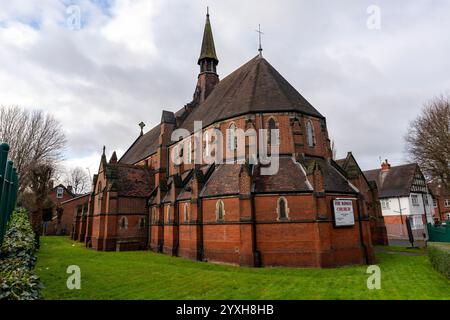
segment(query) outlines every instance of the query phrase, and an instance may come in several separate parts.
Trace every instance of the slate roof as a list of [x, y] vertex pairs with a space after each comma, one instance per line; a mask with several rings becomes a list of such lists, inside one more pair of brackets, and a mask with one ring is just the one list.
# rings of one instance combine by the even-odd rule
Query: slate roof
[[408, 164], [399, 166], [391, 167], [389, 171], [385, 172], [381, 172], [381, 169], [378, 169], [366, 171], [364, 173], [368, 181], [375, 181], [377, 185], [379, 192], [379, 198], [401, 197], [410, 195], [410, 192], [415, 173], [418, 167], [418, 164]]
[[271, 66], [267, 60], [258, 55], [247, 63], [219, 82], [207, 99], [190, 113], [181, 124], [180, 127], [193, 132], [194, 121], [203, 121], [203, 126], [206, 127], [216, 122], [239, 116], [244, 114], [262, 112], [281, 112], [294, 111], [313, 116], [323, 118], [323, 117], [281, 74]]
[[294, 161], [291, 157], [280, 157], [279, 161], [279, 172], [275, 175], [269, 175], [265, 176], [260, 174], [261, 168], [259, 164], [254, 171], [254, 175], [255, 193], [267, 193], [288, 192], [292, 192], [299, 191], [297, 192], [311, 191], [310, 185], [308, 185], [306, 177], [300, 165]]
[[[307, 178], [301, 164], [296, 162], [292, 157], [286, 156], [280, 158], [279, 171], [274, 175], [262, 176], [260, 164], [256, 166], [252, 173], [254, 185], [252, 192], [256, 194], [261, 193], [313, 192], [311, 185], [307, 182]], [[218, 166], [207, 182], [201, 194], [202, 197], [227, 196], [235, 195], [239, 193], [239, 175], [242, 165], [236, 164], [223, 164]], [[330, 192], [348, 194], [357, 194], [356, 190], [352, 188], [348, 181], [338, 170], [333, 164], [322, 158], [308, 158], [303, 161], [303, 167], [306, 168], [316, 162], [321, 167], [324, 177], [325, 191]]]
[[159, 144], [159, 139], [161, 127], [162, 126], [158, 125], [138, 138], [125, 153], [119, 161], [119, 163], [128, 164], [134, 164], [146, 158], [156, 152]]
[[357, 193], [355, 189], [352, 188], [348, 181], [340, 171], [341, 169], [337, 167], [337, 165], [334, 161], [329, 162], [322, 158], [310, 157], [306, 157], [304, 162], [307, 172], [312, 168], [314, 162], [318, 163], [323, 174], [324, 180], [324, 187], [326, 192], [343, 193]]
[[215, 170], [211, 175], [202, 191], [200, 195], [203, 197], [235, 195], [239, 193], [239, 176], [241, 169], [242, 165], [238, 164], [223, 164], [217, 166]]
[[149, 197], [154, 187], [154, 180], [150, 170], [142, 166], [136, 166], [120, 164], [107, 164], [106, 169], [106, 177], [110, 182], [109, 187], [110, 189], [118, 192], [119, 196], [130, 197]]
[[[188, 114], [183, 116], [183, 120], [178, 126], [192, 132], [194, 128], [194, 121], [202, 121], [204, 128], [216, 122], [246, 114], [262, 112], [297, 112], [317, 117], [324, 118], [277, 70], [271, 66], [267, 60], [258, 55], [225, 78], [219, 82], [207, 99]], [[119, 161], [121, 163], [134, 164], [146, 158], [157, 151], [159, 143], [160, 125], [158, 125], [135, 141]], [[161, 120], [172, 123], [176, 120], [173, 113], [165, 111]], [[184, 107], [174, 114], [179, 117], [186, 112]]]

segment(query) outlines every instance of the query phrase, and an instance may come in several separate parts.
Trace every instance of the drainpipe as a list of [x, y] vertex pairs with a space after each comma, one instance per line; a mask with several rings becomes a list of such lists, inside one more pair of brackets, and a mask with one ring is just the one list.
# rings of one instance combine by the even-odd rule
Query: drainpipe
[[261, 260], [260, 253], [257, 249], [257, 240], [256, 219], [255, 200], [253, 194], [250, 195], [251, 199], [251, 203], [252, 213], [251, 215], [252, 219], [252, 229], [253, 237], [252, 242], [253, 242], [252, 246], [253, 246], [252, 250], [254, 254], [254, 266], [257, 267], [261, 267]]

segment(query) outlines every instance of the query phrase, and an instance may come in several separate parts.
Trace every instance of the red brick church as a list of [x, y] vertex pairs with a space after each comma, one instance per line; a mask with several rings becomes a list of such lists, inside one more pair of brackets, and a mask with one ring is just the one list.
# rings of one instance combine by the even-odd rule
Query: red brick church
[[[338, 162], [333, 161], [326, 119], [260, 54], [220, 81], [217, 71], [218, 63], [209, 16], [207, 16], [199, 62], [200, 72], [192, 101], [176, 112], [164, 111], [159, 125], [138, 137], [119, 160], [115, 152], [109, 161], [103, 151], [98, 173], [94, 177], [93, 190], [86, 215], [74, 219], [73, 238], [85, 242], [87, 246], [97, 250], [148, 250], [203, 261], [219, 262], [245, 266], [329, 267], [374, 262], [373, 243], [385, 243], [385, 230], [375, 186], [366, 181], [353, 156]], [[273, 175], [265, 175], [261, 173], [267, 164], [251, 164], [246, 153], [253, 142], [245, 140], [245, 149], [236, 148], [233, 142], [223, 145], [223, 149], [232, 147], [233, 158], [244, 160], [229, 164], [174, 163], [170, 155], [175, 151], [184, 153], [188, 159], [193, 158], [195, 139], [194, 121], [203, 121], [200, 130], [201, 148], [208, 149], [212, 139], [208, 132], [214, 128], [225, 135], [238, 129], [279, 130], [276, 142], [269, 135], [267, 143], [279, 146], [279, 170]], [[180, 127], [190, 134], [181, 140], [172, 141], [172, 132]]]

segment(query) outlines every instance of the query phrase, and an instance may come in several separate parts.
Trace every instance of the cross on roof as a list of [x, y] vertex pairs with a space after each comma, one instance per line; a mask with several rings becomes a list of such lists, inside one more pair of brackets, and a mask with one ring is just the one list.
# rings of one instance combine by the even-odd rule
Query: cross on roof
[[260, 52], [260, 55], [262, 55], [262, 50], [263, 52], [262, 45], [262, 35], [264, 34], [261, 30], [261, 26], [259, 23], [259, 27], [258, 30], [255, 31], [259, 34], [259, 47], [258, 51]]

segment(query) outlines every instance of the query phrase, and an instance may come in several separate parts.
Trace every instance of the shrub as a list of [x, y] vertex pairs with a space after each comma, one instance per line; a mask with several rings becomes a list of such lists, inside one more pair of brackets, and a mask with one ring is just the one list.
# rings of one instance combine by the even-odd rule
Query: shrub
[[441, 243], [429, 242], [427, 251], [429, 259], [434, 268], [443, 274], [450, 279], [450, 243]]
[[36, 262], [34, 234], [28, 218], [27, 212], [23, 210], [16, 210], [13, 214], [9, 223], [3, 244], [0, 250], [0, 299], [19, 300], [34, 300], [40, 298], [40, 292], [42, 285], [39, 279], [33, 271]]

